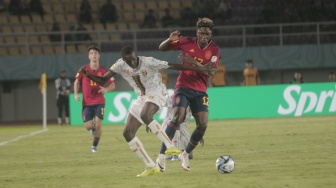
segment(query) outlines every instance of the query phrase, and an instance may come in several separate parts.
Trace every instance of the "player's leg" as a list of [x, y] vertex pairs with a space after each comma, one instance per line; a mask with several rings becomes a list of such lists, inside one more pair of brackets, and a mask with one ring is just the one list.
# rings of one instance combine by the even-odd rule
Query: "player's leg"
[[[82, 117], [84, 124], [85, 129], [89, 131], [93, 129], [94, 125], [93, 121], [94, 113], [94, 108], [91, 106], [83, 106], [82, 113]], [[94, 152], [95, 152], [96, 148], [91, 147], [91, 151]], [[92, 136], [94, 136], [93, 134]]]
[[94, 118], [94, 111], [92, 107], [90, 106], [83, 106], [82, 113], [82, 117], [84, 124], [85, 129], [89, 131], [93, 128], [93, 123], [92, 119]]
[[59, 95], [59, 99], [58, 97], [57, 102], [58, 114], [57, 123], [60, 125], [62, 125], [62, 103]]
[[[190, 133], [187, 125], [190, 118], [191, 118], [192, 114], [190, 110], [190, 108], [188, 108], [186, 112], [186, 118], [184, 122], [180, 125], [180, 136], [179, 140], [180, 140], [179, 146], [180, 144], [180, 149], [184, 151], [186, 148], [189, 142], [190, 138]], [[189, 159], [193, 158], [192, 157], [192, 151], [189, 155]]]
[[140, 138], [136, 137], [136, 133], [140, 127], [144, 122], [142, 120], [140, 116], [142, 110], [145, 102], [143, 98], [138, 98], [132, 105], [129, 110], [128, 117], [127, 115], [126, 123], [123, 134], [124, 137], [131, 149], [138, 157], [142, 159], [146, 166], [145, 171], [138, 175], [138, 177], [147, 176], [155, 174], [161, 171], [159, 168], [153, 161], [147, 153], [143, 145], [139, 139]]
[[65, 121], [66, 125], [69, 125], [70, 124], [69, 117], [69, 99], [67, 96], [65, 99], [65, 104], [64, 102], [65, 108]]
[[[172, 139], [174, 136], [177, 129], [178, 131], [180, 124], [184, 121], [185, 115], [185, 109], [187, 108], [188, 104], [189, 103], [187, 98], [183, 93], [179, 93], [179, 90], [177, 90], [177, 93], [174, 99], [173, 104], [174, 108], [173, 109], [173, 115], [172, 120], [168, 125], [165, 132], [169, 138], [170, 139]], [[174, 155], [174, 153], [172, 154], [168, 151], [166, 151], [167, 148], [165, 144], [162, 144], [160, 152], [162, 154], [166, 153], [167, 155]]]
[[206, 93], [200, 92], [195, 91], [195, 95], [190, 102], [190, 107], [194, 117], [197, 125], [190, 138], [190, 140], [184, 152], [180, 154], [179, 158], [182, 162], [182, 165], [183, 169], [188, 171], [190, 170], [189, 163], [189, 155], [202, 139], [204, 135], [207, 128], [208, 120], [208, 97]]
[[143, 121], [154, 134], [155, 135], [169, 148], [173, 147], [173, 145], [171, 141], [165, 133], [163, 128], [162, 130], [160, 123], [153, 119], [154, 114], [159, 110], [159, 106], [156, 104], [152, 102], [145, 102], [143, 109], [141, 111], [141, 118]]
[[156, 174], [161, 171], [160, 170], [159, 168], [154, 162], [148, 154], [139, 138], [135, 136], [142, 123], [130, 113], [129, 114], [126, 121], [126, 125], [124, 129], [123, 135], [128, 144], [133, 152], [134, 153], [145, 163], [146, 167], [145, 166], [145, 171], [140, 174], [137, 175], [137, 177], [149, 176], [150, 175]]
[[102, 133], [102, 121], [104, 118], [105, 109], [105, 105], [101, 104], [93, 106], [94, 110], [95, 120], [93, 125], [94, 131], [92, 148], [92, 152], [97, 152], [97, 147], [99, 143]]

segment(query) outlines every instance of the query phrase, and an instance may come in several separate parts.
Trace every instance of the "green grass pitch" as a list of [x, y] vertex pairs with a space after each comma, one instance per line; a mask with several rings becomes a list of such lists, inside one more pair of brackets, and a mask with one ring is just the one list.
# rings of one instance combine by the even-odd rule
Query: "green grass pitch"
[[[205, 138], [205, 144], [204, 148], [198, 147], [194, 150], [194, 159], [190, 161], [191, 172], [186, 172], [182, 170], [180, 162], [166, 161], [167, 171], [154, 176], [136, 179], [136, 175], [144, 170], [144, 164], [129, 148], [122, 135], [123, 125], [104, 125], [98, 153], [91, 153], [92, 136], [82, 127], [64, 127], [53, 125], [48, 125], [48, 131], [28, 137], [0, 146], [0, 187], [26, 187], [114, 187], [118, 188], [123, 187], [149, 188], [159, 187], [168, 188], [179, 187], [210, 188], [214, 187], [237, 188], [245, 187], [249, 188], [260, 187], [270, 188], [274, 187], [327, 188], [336, 187], [336, 116], [321, 116], [315, 117], [260, 119], [253, 119], [214, 121], [210, 121]], [[41, 126], [0, 126], [0, 142], [4, 142], [42, 129]], [[155, 160], [160, 148], [160, 141], [151, 133], [146, 133], [144, 125], [139, 130], [137, 135], [144, 145], [150, 156]], [[221, 175], [215, 168], [215, 161], [219, 156], [225, 154], [230, 155], [237, 161], [234, 173]], [[194, 130], [194, 122], [189, 122], [190, 131]]]

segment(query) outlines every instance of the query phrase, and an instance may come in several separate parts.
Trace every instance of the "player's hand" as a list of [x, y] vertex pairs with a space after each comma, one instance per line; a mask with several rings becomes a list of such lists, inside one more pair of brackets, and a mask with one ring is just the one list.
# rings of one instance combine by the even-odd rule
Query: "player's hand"
[[204, 139], [202, 138], [199, 143], [200, 143], [201, 147], [203, 148], [203, 147], [205, 143]]
[[148, 126], [147, 124], [146, 127], [146, 131], [147, 133], [151, 132], [151, 130]]
[[216, 66], [215, 68], [212, 64], [207, 64], [201, 68], [204, 68], [202, 69], [202, 73], [210, 77], [214, 75], [216, 70]]
[[75, 100], [77, 103], [80, 99], [79, 95], [75, 95]]
[[81, 73], [86, 76], [89, 75], [88, 69], [87, 71], [83, 66], [80, 70]]
[[180, 37], [183, 37], [181, 36], [180, 35], [180, 31], [176, 30], [174, 31], [170, 34], [169, 39], [173, 41], [179, 40]]
[[180, 53], [179, 58], [181, 61], [189, 63], [199, 67], [203, 67], [204, 66], [192, 57], [187, 54], [181, 54]]
[[102, 93], [102, 94], [106, 93], [106, 88], [101, 86], [98, 87], [100, 87], [100, 91], [99, 89], [98, 93]]

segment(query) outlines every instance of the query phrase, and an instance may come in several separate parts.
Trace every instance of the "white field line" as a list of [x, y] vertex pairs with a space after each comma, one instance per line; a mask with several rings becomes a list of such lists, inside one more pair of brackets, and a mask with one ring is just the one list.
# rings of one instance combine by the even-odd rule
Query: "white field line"
[[29, 136], [34, 136], [34, 135], [48, 131], [48, 129], [43, 129], [38, 131], [37, 131], [29, 133], [29, 134], [19, 136], [11, 140], [6, 141], [2, 142], [0, 142], [0, 146], [3, 146], [9, 143], [18, 141], [19, 140]]

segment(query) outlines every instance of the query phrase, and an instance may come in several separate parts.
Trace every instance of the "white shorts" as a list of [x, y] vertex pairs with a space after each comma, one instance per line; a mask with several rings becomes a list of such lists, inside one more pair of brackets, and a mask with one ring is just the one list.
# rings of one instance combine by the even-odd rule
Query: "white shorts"
[[145, 103], [148, 102], [150, 102], [156, 104], [159, 108], [159, 110], [158, 111], [164, 107], [166, 105], [167, 97], [166, 95], [158, 95], [154, 96], [141, 96], [137, 98], [137, 100], [132, 103], [130, 109], [129, 108], [129, 113], [133, 115], [137, 120], [143, 124], [144, 124], [140, 116]]

